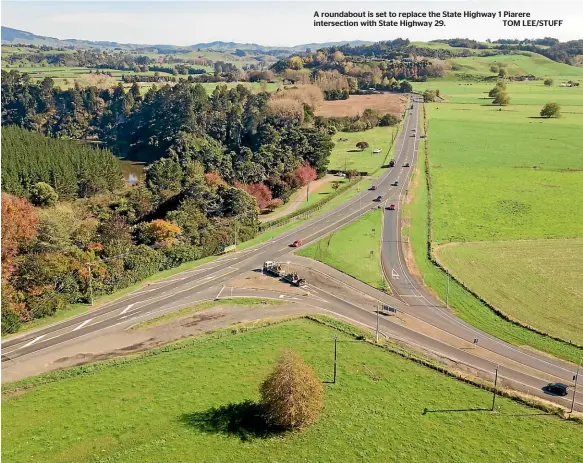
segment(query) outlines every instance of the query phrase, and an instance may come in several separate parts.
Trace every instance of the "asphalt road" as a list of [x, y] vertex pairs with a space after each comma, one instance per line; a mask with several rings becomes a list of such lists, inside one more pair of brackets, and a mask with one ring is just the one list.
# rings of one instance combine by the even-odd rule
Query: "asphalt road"
[[[382, 264], [396, 297], [389, 296], [318, 263], [312, 264], [327, 274], [384, 304], [389, 305], [429, 326], [449, 339], [456, 339], [455, 343], [422, 333], [397, 323], [390, 317], [377, 317], [376, 311], [365, 308], [358, 302], [340, 297], [328, 288], [311, 286], [310, 304], [354, 322], [374, 328], [378, 318], [380, 331], [385, 335], [402, 341], [420, 350], [424, 350], [478, 370], [486, 376], [492, 376], [496, 366], [500, 364], [499, 375], [507, 385], [569, 406], [572, 395], [564, 398], [544, 395], [540, 388], [550, 381], [572, 383], [576, 367], [571, 364], [514, 346], [480, 331], [458, 319], [416, 281], [406, 267], [401, 244], [400, 229], [401, 202], [406, 192], [412, 168], [404, 167], [405, 163], [415, 164], [420, 138], [420, 103], [416, 102], [403, 123], [403, 129], [396, 140], [395, 167], [388, 169], [378, 180], [375, 191], [363, 191], [338, 207], [309, 220], [294, 229], [255, 247], [219, 258], [209, 263], [148, 286], [128, 296], [76, 317], [6, 340], [2, 344], [2, 368], [16, 368], [32, 356], [48, 349], [57, 349], [70, 341], [97, 336], [106, 330], [121, 329], [157, 313], [174, 310], [197, 301], [221, 296], [225, 282], [238, 275], [261, 267], [265, 260], [288, 260], [292, 251], [289, 244], [299, 238], [306, 244], [315, 241], [354, 220], [371, 209], [395, 204], [396, 210], [384, 210]], [[576, 408], [583, 410], [583, 394], [577, 391]], [[480, 349], [472, 350], [475, 338]], [[382, 202], [374, 201], [380, 194]], [[467, 342], [468, 347], [458, 347]]]

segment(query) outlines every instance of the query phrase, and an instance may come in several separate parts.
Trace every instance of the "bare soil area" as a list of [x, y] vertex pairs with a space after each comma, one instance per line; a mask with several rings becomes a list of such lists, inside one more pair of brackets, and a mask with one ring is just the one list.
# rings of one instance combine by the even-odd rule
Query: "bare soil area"
[[361, 95], [352, 95], [346, 100], [324, 101], [316, 111], [314, 115], [324, 117], [342, 117], [355, 116], [362, 113], [366, 109], [373, 109], [378, 111], [382, 115], [389, 113], [396, 116], [402, 115], [407, 99], [405, 96], [393, 93], [379, 93], [381, 94]]

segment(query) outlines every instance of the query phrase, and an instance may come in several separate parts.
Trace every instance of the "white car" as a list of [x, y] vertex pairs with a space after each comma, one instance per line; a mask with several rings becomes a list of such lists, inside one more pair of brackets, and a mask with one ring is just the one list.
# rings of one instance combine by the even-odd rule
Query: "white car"
[[380, 149], [376, 149], [372, 152], [376, 154], [377, 153], [379, 153], [383, 151]]

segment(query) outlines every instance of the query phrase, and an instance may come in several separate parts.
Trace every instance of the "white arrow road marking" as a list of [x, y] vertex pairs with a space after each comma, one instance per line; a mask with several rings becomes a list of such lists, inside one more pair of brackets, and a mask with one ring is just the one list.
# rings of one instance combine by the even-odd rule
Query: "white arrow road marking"
[[129, 309], [135, 305], [135, 303], [131, 303], [133, 304], [129, 304], [126, 308], [121, 311], [119, 315], [122, 315], [126, 313]]
[[47, 335], [41, 335], [32, 340], [20, 348], [24, 348], [29, 346], [33, 344], [41, 339]]
[[393, 269], [392, 268], [391, 278], [394, 279], [399, 279], [399, 274]]
[[83, 327], [93, 320], [93, 318], [92, 318], [83, 322], [78, 326], [74, 329], [72, 330], [75, 331], [81, 329]]
[[285, 297], [284, 295], [280, 295], [279, 298], [282, 299]]

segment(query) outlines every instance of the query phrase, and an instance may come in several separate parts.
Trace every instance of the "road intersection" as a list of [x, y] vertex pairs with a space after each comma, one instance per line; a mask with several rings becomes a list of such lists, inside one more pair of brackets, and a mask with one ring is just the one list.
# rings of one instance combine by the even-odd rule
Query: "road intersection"
[[[318, 284], [308, 281], [307, 295], [290, 300], [374, 329], [378, 318], [377, 309], [385, 304], [396, 309], [401, 317], [380, 317], [379, 328], [383, 335], [474, 372], [487, 379], [491, 378], [497, 366], [504, 385], [569, 406], [573, 392], [567, 397], [546, 396], [540, 389], [549, 382], [572, 383], [576, 368], [572, 364], [509, 344], [479, 330], [457, 318], [412, 275], [406, 265], [401, 237], [401, 215], [403, 199], [407, 193], [412, 169], [403, 165], [415, 166], [420, 140], [420, 98], [414, 95], [413, 109], [409, 110], [395, 145], [395, 166], [385, 170], [375, 185], [377, 190], [362, 191], [341, 205], [306, 221], [293, 229], [255, 247], [220, 257], [208, 263], [149, 285], [127, 296], [86, 313], [40, 329], [7, 339], [2, 342], [2, 372], [16, 371], [47, 352], [56, 352], [70, 343], [91, 339], [116, 330], [123, 330], [143, 320], [205, 300], [221, 297], [242, 297], [247, 294], [256, 297], [278, 297], [273, 291], [233, 289], [228, 293], [222, 291], [234, 277], [259, 269], [266, 260], [288, 260], [316, 277]], [[288, 244], [299, 238], [305, 244], [316, 241], [355, 220], [372, 209], [395, 203], [395, 210], [385, 210], [383, 224], [382, 265], [394, 295], [388, 295], [320, 263], [295, 256]], [[583, 410], [583, 393], [577, 392], [575, 409]], [[380, 195], [384, 198], [383, 204], [373, 201]]]

